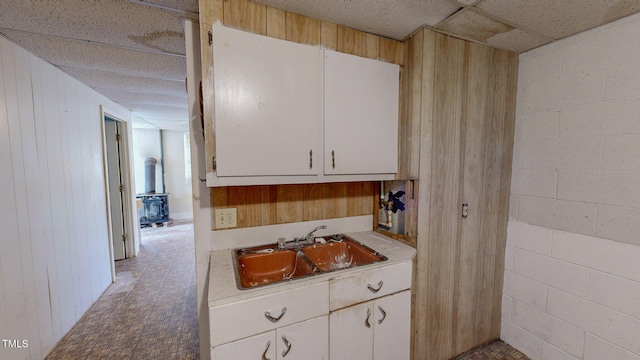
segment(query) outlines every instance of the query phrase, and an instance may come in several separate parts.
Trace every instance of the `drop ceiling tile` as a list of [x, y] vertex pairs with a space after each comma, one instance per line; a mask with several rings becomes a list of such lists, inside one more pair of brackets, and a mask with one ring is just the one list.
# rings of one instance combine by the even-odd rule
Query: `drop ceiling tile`
[[83, 41], [71, 40], [27, 33], [1, 30], [0, 32], [19, 45], [27, 49], [37, 56], [57, 66], [61, 66], [95, 70], [118, 73], [135, 76], [175, 80], [183, 81], [186, 77], [186, 61], [184, 56], [171, 55], [120, 48]]
[[458, 4], [462, 6], [466, 6], [475, 4], [476, 3], [482, 0], [448, 0], [450, 1]]
[[401, 0], [390, 1], [386, 0], [325, 0], [321, 1], [315, 0], [255, 0], [255, 2], [291, 12], [334, 23], [371, 33], [398, 40], [402, 40], [419, 28], [425, 25], [432, 26], [438, 23], [461, 8], [447, 1]]
[[160, 129], [165, 130], [185, 132], [188, 132], [189, 130], [188, 122], [185, 120], [181, 121], [163, 120], [154, 119], [152, 120], [148, 120], [149, 123], [155, 126]]
[[193, 13], [199, 13], [199, 4], [198, 0], [140, 0], [140, 2], [153, 4], [169, 8], [176, 9]]
[[138, 116], [147, 120], [152, 119], [157, 119], [177, 121], [185, 121], [189, 118], [187, 109], [180, 107], [162, 105], [144, 104], [131, 104], [131, 108], [130, 110]]
[[171, 80], [159, 79], [126, 75], [97, 70], [92, 70], [66, 67], [62, 66], [61, 69], [85, 84], [93, 88], [112, 89], [117, 89], [129, 92], [162, 94], [187, 97], [184, 80]]
[[132, 128], [139, 129], [158, 129], [158, 127], [140, 117], [134, 116], [132, 114], [131, 120]]
[[71, 39], [87, 40], [92, 42], [113, 44], [126, 47], [185, 55], [185, 43], [181, 17], [175, 12], [122, 0], [97, 1], [77, 0], [35, 1], [14, 0], [1, 0], [0, 5], [0, 28], [61, 37]]
[[558, 39], [593, 28], [640, 11], [640, 1], [572, 0], [559, 1], [555, 0], [483, 0], [477, 7], [490, 14], [510, 23], [518, 24], [524, 29], [529, 29], [552, 38]]
[[96, 88], [95, 90], [112, 100], [124, 106], [123, 104], [127, 104], [133, 107], [140, 105], [164, 105], [171, 106], [188, 110], [188, 100], [186, 96], [177, 96], [162, 94], [160, 94], [129, 92], [117, 89], [112, 89]]
[[485, 43], [490, 38], [502, 33], [511, 32], [514, 28], [510, 26], [465, 8], [459, 12], [455, 14], [436, 26], [435, 29], [451, 34]]
[[497, 48], [513, 52], [518, 54], [538, 47], [550, 42], [552, 41], [534, 34], [531, 34], [519, 29], [514, 29], [507, 32], [497, 34], [487, 39], [487, 45]]

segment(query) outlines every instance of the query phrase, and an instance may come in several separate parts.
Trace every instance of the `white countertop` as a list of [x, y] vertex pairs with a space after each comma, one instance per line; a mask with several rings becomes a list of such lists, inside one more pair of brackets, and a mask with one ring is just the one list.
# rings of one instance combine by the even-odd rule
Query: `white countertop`
[[232, 251], [228, 249], [211, 252], [210, 261], [208, 299], [208, 306], [212, 307], [272, 293], [321, 282], [335, 277], [406, 261], [410, 261], [415, 257], [416, 249], [374, 231], [366, 231], [364, 232], [350, 233], [344, 234], [365, 245], [387, 257], [386, 261], [320, 274], [248, 289], [241, 290], [237, 288]]

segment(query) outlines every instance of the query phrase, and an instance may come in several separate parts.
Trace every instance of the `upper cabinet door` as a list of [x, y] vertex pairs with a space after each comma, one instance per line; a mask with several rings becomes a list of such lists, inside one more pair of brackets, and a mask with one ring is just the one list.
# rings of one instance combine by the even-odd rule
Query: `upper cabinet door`
[[214, 125], [217, 177], [231, 176], [318, 175], [318, 162], [321, 86], [321, 51], [317, 48], [231, 29], [215, 24], [213, 28], [213, 61], [215, 102]]
[[398, 138], [399, 66], [397, 65], [328, 50], [324, 50], [324, 57], [324, 173], [330, 175], [357, 174], [389, 174], [397, 172]]

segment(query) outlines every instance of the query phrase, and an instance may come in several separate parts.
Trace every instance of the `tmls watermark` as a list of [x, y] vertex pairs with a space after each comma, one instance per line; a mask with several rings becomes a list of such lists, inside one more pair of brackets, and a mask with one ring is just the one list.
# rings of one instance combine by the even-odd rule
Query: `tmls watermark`
[[28, 345], [28, 340], [16, 340], [2, 339], [2, 347], [5, 348], [12, 348], [17, 349], [28, 348], [29, 344]]

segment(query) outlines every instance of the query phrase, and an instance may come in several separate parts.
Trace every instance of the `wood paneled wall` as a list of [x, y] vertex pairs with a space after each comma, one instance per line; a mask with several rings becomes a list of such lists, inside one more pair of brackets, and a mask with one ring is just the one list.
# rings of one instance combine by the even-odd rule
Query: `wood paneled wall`
[[[338, 25], [264, 6], [247, 0], [200, 0], [200, 22], [202, 49], [204, 112], [205, 126], [208, 130], [206, 147], [211, 155], [215, 153], [214, 135], [211, 130], [213, 122], [213, 103], [205, 99], [213, 99], [212, 55], [208, 40], [208, 32], [214, 22], [220, 21], [227, 26], [259, 34], [301, 43], [321, 46], [325, 48], [360, 56], [399, 64], [402, 68], [404, 55], [404, 44], [399, 42]], [[236, 207], [238, 212], [238, 227], [246, 227], [372, 214], [376, 197], [374, 190], [378, 185], [370, 182], [350, 183], [229, 187], [211, 189], [211, 200], [212, 208]], [[211, 161], [208, 161], [207, 172], [212, 172]]]
[[[508, 215], [517, 72], [517, 55], [424, 30], [414, 35], [406, 44], [408, 78], [404, 84], [408, 96], [402, 126], [419, 128], [421, 134], [417, 148], [407, 149], [409, 156], [418, 156], [419, 198], [417, 221], [418, 227], [414, 314], [414, 359], [448, 359], [499, 337], [503, 269]], [[468, 219], [461, 219], [461, 203], [469, 203]], [[416, 166], [409, 163], [408, 174], [416, 171]]]
[[231, 207], [237, 209], [237, 217], [238, 227], [249, 227], [307, 221], [373, 214], [377, 184], [370, 182], [288, 185], [262, 186], [236, 186], [215, 188], [211, 188], [211, 201], [213, 209]]
[[0, 357], [4, 359], [42, 359], [73, 326], [111, 283], [110, 248], [106, 212], [105, 180], [102, 165], [102, 120], [99, 106], [106, 105], [114, 115], [128, 120], [128, 111], [46, 62], [0, 36], [0, 166], [2, 170], [0, 192], [0, 275], [0, 339], [28, 339], [28, 348], [0, 348]]
[[[228, 26], [269, 36], [323, 47], [370, 58], [377, 58], [402, 65], [399, 179], [412, 180], [411, 186], [416, 195], [416, 202], [405, 220], [412, 235], [417, 234], [417, 254], [414, 290], [413, 359], [449, 359], [478, 345], [499, 337], [502, 281], [510, 180], [517, 72], [517, 55], [460, 40], [422, 29], [403, 44], [351, 29], [256, 4], [246, 0], [200, 0], [204, 97], [212, 98], [212, 62], [207, 33], [216, 20]], [[354, 183], [233, 187], [211, 189], [212, 207], [237, 207], [239, 226], [246, 227], [375, 213], [376, 183]], [[212, 103], [204, 102], [205, 125], [211, 130]], [[469, 202], [469, 219], [461, 220], [460, 213], [461, 202]], [[213, 153], [214, 142], [208, 141], [207, 148]]]

